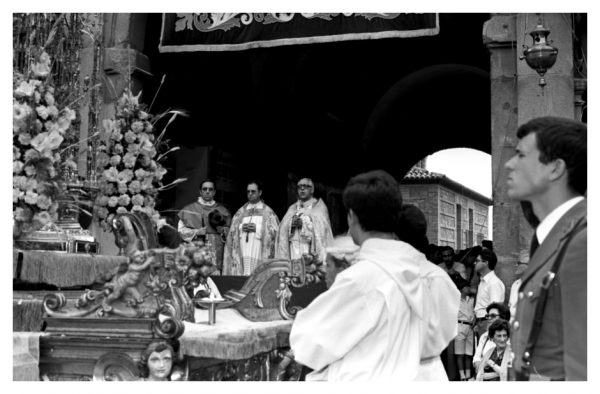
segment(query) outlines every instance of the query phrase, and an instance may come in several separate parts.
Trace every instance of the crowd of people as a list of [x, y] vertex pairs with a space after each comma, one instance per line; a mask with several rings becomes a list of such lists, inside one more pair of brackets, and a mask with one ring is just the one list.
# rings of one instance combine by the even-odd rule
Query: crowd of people
[[583, 123], [561, 118], [546, 117], [533, 120], [519, 127], [516, 154], [506, 163], [508, 196], [531, 205], [529, 214], [537, 225], [528, 262], [515, 270], [523, 276], [513, 284], [507, 300], [505, 284], [495, 274], [498, 258], [491, 247], [476, 246], [456, 253], [451, 247], [429, 245], [426, 236], [427, 220], [417, 207], [403, 203], [399, 183], [386, 172], [378, 170], [360, 174], [350, 179], [343, 193], [349, 229], [347, 236], [333, 239], [327, 209], [322, 200], [313, 198], [314, 185], [309, 178], [298, 181], [298, 201], [292, 205], [280, 223], [269, 207], [260, 199], [262, 190], [259, 182], [248, 183], [248, 202], [231, 218], [229, 212], [214, 200], [215, 184], [209, 180], [202, 182], [200, 199], [180, 212], [180, 234], [187, 239], [201, 238], [214, 248], [219, 268], [226, 274], [249, 274], [261, 259], [275, 257], [294, 259], [308, 253], [326, 262], [328, 289], [297, 314], [290, 335], [291, 352], [297, 362], [310, 369], [307, 380], [401, 379], [408, 380], [587, 380], [587, 208], [585, 196], [587, 188], [587, 128]]

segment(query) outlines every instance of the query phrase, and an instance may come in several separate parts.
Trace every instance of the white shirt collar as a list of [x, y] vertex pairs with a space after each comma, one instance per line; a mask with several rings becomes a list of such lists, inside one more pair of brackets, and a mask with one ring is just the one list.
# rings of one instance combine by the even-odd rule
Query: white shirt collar
[[487, 274], [480, 278], [485, 282], [490, 282], [491, 279], [496, 276], [494, 270], [489, 271]]
[[246, 206], [246, 209], [258, 209], [262, 208], [262, 200], [260, 200], [256, 203], [252, 203], [248, 202]]
[[206, 206], [213, 206], [216, 202], [217, 201], [213, 200], [209, 202], [205, 200], [201, 197], [199, 197], [198, 200], [199, 203]]
[[548, 235], [552, 229], [562, 216], [574, 206], [585, 198], [583, 196], [579, 196], [568, 200], [554, 209], [551, 213], [546, 216], [538, 226], [536, 230], [536, 235], [538, 239], [540, 245]]

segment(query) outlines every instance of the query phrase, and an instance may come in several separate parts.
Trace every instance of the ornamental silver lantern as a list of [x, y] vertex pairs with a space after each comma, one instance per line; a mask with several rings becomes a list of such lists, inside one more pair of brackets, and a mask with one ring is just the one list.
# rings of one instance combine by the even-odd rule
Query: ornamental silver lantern
[[550, 30], [544, 27], [541, 20], [538, 20], [536, 27], [529, 33], [533, 40], [533, 47], [528, 47], [527, 45], [523, 45], [523, 54], [520, 58], [520, 60], [525, 59], [528, 65], [540, 75], [539, 85], [543, 88], [546, 84], [544, 76], [548, 69], [554, 65], [557, 59], [558, 49], [551, 45], [552, 41], [548, 42], [547, 38], [550, 33]]

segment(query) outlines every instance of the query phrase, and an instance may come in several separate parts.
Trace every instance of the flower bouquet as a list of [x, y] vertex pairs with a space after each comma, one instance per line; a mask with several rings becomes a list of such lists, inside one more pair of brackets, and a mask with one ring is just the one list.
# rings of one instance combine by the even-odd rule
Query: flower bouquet
[[161, 217], [155, 209], [157, 193], [186, 179], [179, 179], [164, 187], [161, 180], [167, 171], [159, 162], [162, 157], [178, 148], [171, 149], [159, 156], [156, 148], [163, 148], [167, 143], [161, 141], [167, 127], [181, 111], [168, 111], [173, 115], [165, 128], [157, 138], [154, 134], [154, 124], [167, 113], [152, 118], [145, 110], [145, 106], [139, 103], [140, 92], [136, 97], [127, 88], [116, 104], [116, 116], [112, 119], [104, 119], [103, 124], [107, 137], [99, 146], [96, 158], [96, 164], [100, 171], [99, 186], [100, 190], [96, 199], [98, 219], [105, 230], [109, 230], [116, 214], [142, 212], [148, 215], [157, 225]]
[[76, 118], [76, 113], [68, 107], [59, 110], [54, 97], [54, 88], [50, 82], [51, 60], [47, 53], [43, 52], [36, 63], [32, 64], [27, 75], [15, 74], [13, 80], [13, 217], [14, 223], [13, 230], [14, 236], [39, 230], [57, 221], [58, 199], [62, 189], [59, 177], [61, 166], [77, 167], [72, 160], [62, 161], [59, 150], [72, 121]]

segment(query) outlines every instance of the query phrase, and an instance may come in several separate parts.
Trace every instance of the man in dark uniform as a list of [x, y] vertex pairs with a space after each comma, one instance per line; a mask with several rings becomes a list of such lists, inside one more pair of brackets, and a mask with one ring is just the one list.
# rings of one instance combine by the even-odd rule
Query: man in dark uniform
[[[516, 149], [516, 155], [505, 164], [508, 171], [508, 196], [516, 200], [531, 202], [534, 214], [541, 221], [536, 229], [528, 268], [523, 275], [517, 299], [516, 315], [513, 322], [511, 342], [514, 353], [513, 367], [518, 380], [587, 380], [587, 202], [584, 197], [587, 187], [587, 128], [585, 124], [568, 119], [551, 117], [535, 118], [518, 128], [517, 136], [520, 140]], [[534, 323], [536, 315], [541, 324]]]

